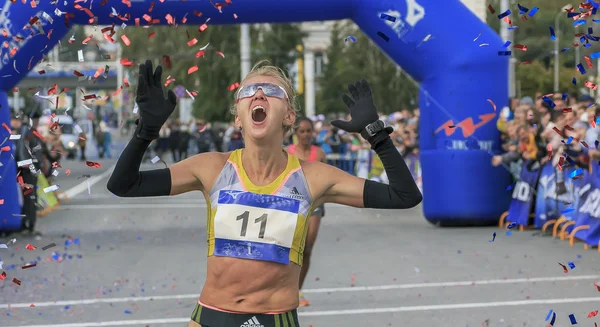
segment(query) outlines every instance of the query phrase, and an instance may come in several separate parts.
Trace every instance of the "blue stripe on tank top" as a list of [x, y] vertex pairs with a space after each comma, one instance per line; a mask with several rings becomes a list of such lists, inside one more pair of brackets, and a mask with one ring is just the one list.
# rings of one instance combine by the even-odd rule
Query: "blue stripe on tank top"
[[218, 205], [235, 204], [266, 209], [271, 209], [289, 212], [296, 214], [299, 212], [300, 205], [300, 201], [295, 199], [272, 195], [261, 194], [257, 194], [249, 192], [232, 190], [222, 190], [219, 192]]
[[265, 261], [278, 262], [276, 263], [289, 264], [290, 262], [289, 257], [290, 249], [286, 247], [274, 244], [269, 244], [256, 242], [215, 238], [214, 256], [222, 256]]

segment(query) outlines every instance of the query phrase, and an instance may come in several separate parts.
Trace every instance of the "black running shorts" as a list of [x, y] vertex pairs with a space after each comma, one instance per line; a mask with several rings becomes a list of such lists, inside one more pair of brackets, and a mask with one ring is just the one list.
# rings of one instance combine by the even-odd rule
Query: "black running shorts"
[[280, 314], [258, 314], [232, 313], [224, 312], [208, 308], [198, 304], [192, 314], [191, 319], [203, 327], [300, 327], [298, 319], [297, 311], [295, 310]]

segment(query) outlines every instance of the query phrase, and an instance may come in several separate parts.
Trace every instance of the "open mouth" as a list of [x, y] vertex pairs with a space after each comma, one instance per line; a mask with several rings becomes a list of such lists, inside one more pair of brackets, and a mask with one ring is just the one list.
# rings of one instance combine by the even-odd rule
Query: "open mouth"
[[264, 121], [266, 118], [266, 111], [264, 107], [260, 106], [255, 106], [252, 110], [252, 120], [259, 123]]

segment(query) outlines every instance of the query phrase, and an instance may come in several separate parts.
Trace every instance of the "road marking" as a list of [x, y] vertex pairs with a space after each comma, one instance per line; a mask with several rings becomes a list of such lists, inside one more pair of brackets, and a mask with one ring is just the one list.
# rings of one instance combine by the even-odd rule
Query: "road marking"
[[60, 198], [64, 198], [64, 196], [69, 197], [67, 198], [72, 198], [81, 193], [88, 190], [88, 184], [91, 189], [92, 186], [110, 175], [114, 169], [116, 165], [114, 165], [99, 175], [97, 175], [83, 181], [79, 184], [69, 189], [62, 194], [59, 195]]
[[[433, 305], [392, 307], [386, 308], [359, 309], [318, 311], [299, 312], [297, 316], [306, 317], [310, 316], [315, 317], [330, 316], [351, 315], [407, 312], [432, 311], [483, 308], [532, 305], [564, 304], [569, 303], [600, 302], [600, 297], [589, 297], [585, 298], [570, 298], [556, 299], [534, 300], [518, 300], [498, 302], [485, 302]], [[139, 320], [129, 320], [60, 324], [44, 325], [20, 325], [20, 327], [82, 327], [105, 326], [147, 325], [148, 324], [178, 324], [190, 322], [189, 316], [184, 318], [153, 319]]]
[[[539, 282], [559, 282], [583, 280], [596, 280], [600, 279], [600, 275], [583, 275], [581, 276], [547, 277], [507, 279], [448, 282], [428, 283], [398, 284], [375, 286], [328, 288], [307, 289], [302, 291], [304, 293], [325, 293], [348, 292], [373, 291], [377, 291], [399, 289], [411, 289], [420, 288], [443, 287], [477, 286], [484, 285], [507, 284], [532, 283]], [[111, 298], [104, 298], [39, 302], [32, 303], [37, 307], [44, 307], [74, 305], [84, 305], [102, 303], [117, 303], [130, 302], [153, 301], [170, 300], [197, 299], [200, 295], [196, 293], [194, 294], [164, 295], [137, 297]], [[30, 307], [31, 302], [26, 303], [0, 304], [0, 309], [21, 308], [25, 308]]]

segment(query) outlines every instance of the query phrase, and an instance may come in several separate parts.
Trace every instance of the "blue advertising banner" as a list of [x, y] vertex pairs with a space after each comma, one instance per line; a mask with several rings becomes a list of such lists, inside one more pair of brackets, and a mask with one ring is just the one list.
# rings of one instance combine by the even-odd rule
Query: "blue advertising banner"
[[529, 214], [531, 209], [534, 191], [540, 174], [540, 169], [532, 170], [527, 169], [528, 163], [527, 161], [523, 166], [520, 175], [519, 181], [517, 181], [513, 188], [512, 199], [508, 212], [508, 216], [505, 222], [515, 222], [517, 225], [528, 226]]
[[592, 171], [589, 178], [590, 189], [587, 193], [584, 200], [582, 199], [578, 214], [577, 225], [588, 225], [591, 227], [586, 231], [582, 231], [577, 234], [578, 238], [583, 239], [588, 244], [597, 246], [600, 239], [600, 167], [592, 164]]
[[561, 171], [557, 172], [563, 175], [565, 186], [567, 191], [563, 194], [557, 195], [556, 188], [557, 173], [551, 163], [546, 163], [542, 168], [541, 174], [539, 180], [537, 190], [535, 217], [535, 228], [541, 228], [548, 220], [557, 219], [562, 215], [572, 220], [575, 215], [574, 204], [577, 200], [574, 195], [574, 191], [575, 185], [582, 186], [581, 178], [575, 181], [571, 179], [569, 175], [574, 171], [574, 167], [566, 167]]

